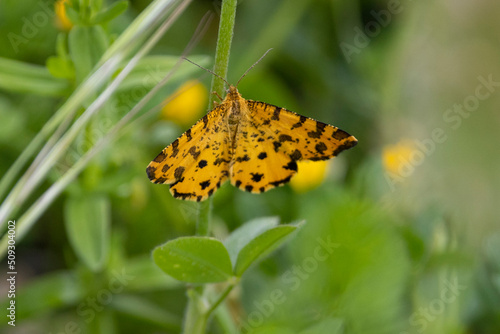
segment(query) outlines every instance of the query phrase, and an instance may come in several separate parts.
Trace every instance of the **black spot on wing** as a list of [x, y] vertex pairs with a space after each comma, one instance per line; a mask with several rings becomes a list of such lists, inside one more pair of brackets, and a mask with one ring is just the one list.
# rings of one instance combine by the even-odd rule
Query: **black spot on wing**
[[186, 137], [188, 142], [192, 140], [191, 129], [188, 129], [185, 133]]
[[292, 141], [292, 137], [288, 135], [284, 134], [281, 134], [279, 137], [279, 142]]
[[164, 149], [162, 152], [155, 157], [154, 161], [160, 163], [158, 162], [163, 162], [161, 161], [165, 160], [166, 156], [164, 153]]
[[148, 177], [152, 182], [155, 178], [156, 167], [150, 166], [149, 165], [146, 169], [146, 172]]
[[301, 159], [302, 157], [302, 156], [301, 152], [297, 149], [291, 154], [290, 153], [290, 157], [293, 161], [297, 161]]
[[271, 185], [275, 187], [282, 185], [290, 181], [290, 180], [292, 176], [289, 176], [285, 178], [284, 179], [268, 183]]
[[239, 188], [242, 183], [240, 180], [238, 180], [235, 182], [235, 186]]
[[357, 145], [358, 141], [353, 136], [352, 139], [349, 140], [344, 143], [345, 146], [347, 146], [347, 148], [351, 148]]
[[237, 157], [236, 160], [238, 162], [242, 162], [251, 160], [250, 159], [250, 157], [246, 154], [242, 157]]
[[333, 152], [333, 156], [335, 156], [337, 155], [344, 150], [348, 149], [355, 146], [357, 143], [357, 141], [349, 141], [341, 145]]
[[179, 140], [177, 139], [171, 144], [172, 148], [172, 153], [170, 157], [176, 157], [177, 153], [178, 155], [179, 149], [178, 151]]
[[315, 145], [315, 147], [316, 151], [320, 154], [323, 154], [324, 152], [327, 148], [327, 147], [324, 142], [319, 142], [319, 143]]
[[299, 121], [297, 123], [293, 124], [292, 128], [291, 128], [292, 130], [296, 128], [301, 127], [303, 124], [307, 119], [307, 117], [300, 115]]
[[316, 122], [316, 131], [312, 131], [308, 132], [308, 136], [311, 138], [319, 138], [322, 134], [324, 131], [325, 126], [326, 128], [326, 124], [321, 122]]
[[246, 187], [245, 185], [245, 190], [249, 192], [252, 192], [253, 188], [253, 186], [251, 185], [247, 185]]
[[182, 179], [177, 180], [169, 186], [171, 187], [171, 188], [176, 186], [178, 183], [182, 183], [184, 180], [184, 178], [180, 178]]
[[324, 155], [326, 156], [312, 157], [307, 160], [314, 161], [319, 161], [328, 160], [332, 157], [335, 156], [335, 152], [332, 156]]
[[174, 173], [174, 176], [176, 180], [180, 180], [182, 177], [183, 172], [184, 174], [185, 168], [186, 167], [181, 166], [179, 167], [177, 167]]
[[297, 171], [298, 167], [297, 168], [297, 163], [294, 161], [290, 161], [288, 164], [283, 166], [284, 169], [290, 170]]
[[208, 122], [208, 117], [206, 114], [202, 119], [202, 120], [204, 124], [204, 130], [207, 126]]
[[167, 180], [167, 178], [163, 177], [159, 177], [159, 178], [153, 181], [156, 184], [164, 184]]
[[178, 192], [174, 187], [176, 183], [170, 186], [170, 191], [171, 189], [172, 194], [175, 198], [179, 198], [184, 200], [187, 199], [195, 197], [194, 193], [186, 193]]
[[200, 183], [200, 185], [202, 190], [203, 190], [208, 187], [210, 186], [210, 180], [207, 180]]
[[172, 165], [165, 164], [162, 168], [162, 172], [165, 173], [169, 170]]
[[260, 182], [262, 178], [264, 175], [265, 174], [255, 173], [249, 173], [253, 176], [252, 177], [251, 179], [255, 182]]
[[208, 164], [206, 160], [200, 160], [199, 164], [198, 162], [198, 167], [201, 169], [207, 166], [207, 164]]
[[279, 117], [281, 109], [280, 107], [275, 107], [275, 109], [271, 118], [273, 120], [279, 121]]
[[279, 152], [278, 151], [281, 146], [281, 143], [276, 141], [273, 142], [274, 150], [275, 152]]
[[351, 136], [346, 132], [342, 130], [337, 128], [333, 133], [332, 136], [333, 138], [338, 140], [342, 140]]
[[199, 156], [201, 152], [196, 150], [196, 146], [191, 146], [188, 152], [188, 153], [192, 155], [196, 161]]
[[219, 165], [222, 163], [229, 163], [229, 161], [222, 158], [218, 158], [214, 161], [214, 165], [218, 166]]
[[266, 158], [267, 158], [267, 154], [266, 152], [262, 152], [258, 155], [258, 159], [262, 160]]

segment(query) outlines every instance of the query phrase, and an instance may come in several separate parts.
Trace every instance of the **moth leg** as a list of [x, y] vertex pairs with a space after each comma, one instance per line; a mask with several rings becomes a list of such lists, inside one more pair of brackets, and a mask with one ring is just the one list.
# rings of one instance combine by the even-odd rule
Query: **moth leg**
[[223, 98], [217, 93], [219, 92], [214, 91], [211, 93], [215, 95], [222, 101], [223, 101]]

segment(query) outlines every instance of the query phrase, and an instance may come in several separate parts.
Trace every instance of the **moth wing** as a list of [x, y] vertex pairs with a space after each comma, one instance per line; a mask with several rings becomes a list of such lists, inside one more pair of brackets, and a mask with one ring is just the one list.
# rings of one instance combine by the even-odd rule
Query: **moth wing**
[[159, 184], [170, 184], [170, 192], [174, 197], [186, 200], [199, 201], [205, 200], [217, 190], [223, 182], [227, 180], [229, 173], [229, 140], [227, 126], [224, 121], [225, 108], [219, 106], [206, 115], [171, 144], [164, 149], [148, 166], [146, 170], [151, 182]]
[[275, 187], [280, 186], [288, 182], [297, 171], [297, 164], [285, 154], [275, 152], [271, 142], [267, 141], [258, 141], [261, 130], [255, 127], [250, 127], [246, 131], [237, 133], [236, 138], [236, 145], [235, 152], [230, 169], [230, 178], [233, 185], [242, 190], [254, 193], [261, 193]]
[[231, 183], [240, 189], [256, 193], [263, 192], [275, 187], [287, 183], [297, 171], [297, 160], [326, 160], [338, 155], [341, 151], [355, 146], [357, 142], [356, 138], [338, 128], [295, 113], [279, 107], [262, 102], [247, 100], [247, 112], [242, 115], [240, 123], [241, 130], [236, 134], [236, 147], [230, 171]]
[[285, 109], [261, 102], [253, 101], [248, 101], [249, 106], [249, 110], [261, 110], [252, 114], [252, 118], [257, 127], [261, 127], [266, 125], [273, 130], [275, 136], [274, 141], [279, 151], [293, 156], [294, 160], [326, 160], [334, 157], [344, 150], [354, 147], [357, 143], [357, 139], [346, 132], [334, 126], [306, 117]]

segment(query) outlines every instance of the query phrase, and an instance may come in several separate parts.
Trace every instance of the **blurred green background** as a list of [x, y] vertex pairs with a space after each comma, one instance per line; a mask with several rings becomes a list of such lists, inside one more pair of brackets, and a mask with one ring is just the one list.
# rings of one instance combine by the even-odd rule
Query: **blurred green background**
[[[334, 159], [320, 185], [305, 192], [288, 185], [260, 195], [246, 194], [226, 184], [213, 197], [213, 231], [220, 239], [245, 222], [255, 217], [278, 216], [283, 223], [304, 219], [308, 222], [286, 246], [249, 271], [212, 323], [209, 333], [232, 333], [221, 319], [230, 318], [243, 332], [270, 333], [500, 333], [500, 172], [499, 154], [500, 56], [500, 3], [492, 0], [466, 1], [361, 1], [321, 0], [285, 1], [243, 0], [238, 4], [228, 80], [232, 83], [270, 47], [274, 50], [244, 78], [238, 88], [245, 98], [268, 102], [340, 127], [360, 140], [357, 146]], [[173, 199], [166, 186], [151, 185], [145, 173], [146, 164], [205, 112], [205, 106], [182, 125], [160, 113], [136, 125], [96, 159], [47, 210], [26, 237], [17, 243], [16, 327], [8, 326], [5, 315], [0, 325], [2, 333], [73, 333], [76, 327], [83, 333], [179, 333], [186, 301], [185, 287], [159, 270], [151, 261], [151, 249], [178, 236], [193, 235], [198, 205]], [[64, 69], [58, 80], [62, 88], [36, 87], [27, 74], [18, 72], [6, 59], [45, 67], [67, 33], [53, 12], [54, 2], [38, 0], [0, 1], [0, 172], [1, 176], [79, 83], [71, 69]], [[155, 47], [154, 56], [178, 56], [186, 46], [202, 16], [208, 11], [219, 14], [219, 0], [194, 1]], [[101, 27], [111, 43], [150, 2], [131, 0], [126, 11]], [[146, 92], [132, 84], [121, 91], [103, 117], [115, 122]], [[192, 52], [202, 65], [211, 66], [215, 50], [218, 22], [216, 18]], [[208, 91], [211, 77], [194, 68], [169, 83], [155, 101], [165, 99], [187, 80], [199, 78]], [[95, 239], [83, 240], [77, 238], [82, 228], [103, 220], [110, 224]], [[75, 160], [70, 150], [40, 189], [48, 188]], [[3, 313], [7, 305], [7, 286], [3, 280], [0, 297]], [[94, 218], [85, 210], [94, 207]], [[8, 272], [5, 258], [1, 270]]]

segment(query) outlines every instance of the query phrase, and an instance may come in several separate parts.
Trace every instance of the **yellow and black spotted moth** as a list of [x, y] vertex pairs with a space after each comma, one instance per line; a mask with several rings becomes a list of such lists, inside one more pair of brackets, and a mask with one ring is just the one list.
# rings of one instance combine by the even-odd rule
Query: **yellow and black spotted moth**
[[160, 153], [147, 167], [147, 175], [153, 183], [170, 184], [170, 191], [174, 197], [186, 200], [201, 201], [212, 195], [228, 178], [235, 187], [254, 193], [261, 193], [288, 182], [297, 171], [297, 160], [327, 160], [357, 144], [356, 138], [344, 131], [335, 127], [270, 104], [244, 99], [235, 86], [229, 86], [228, 93], [223, 101]]

